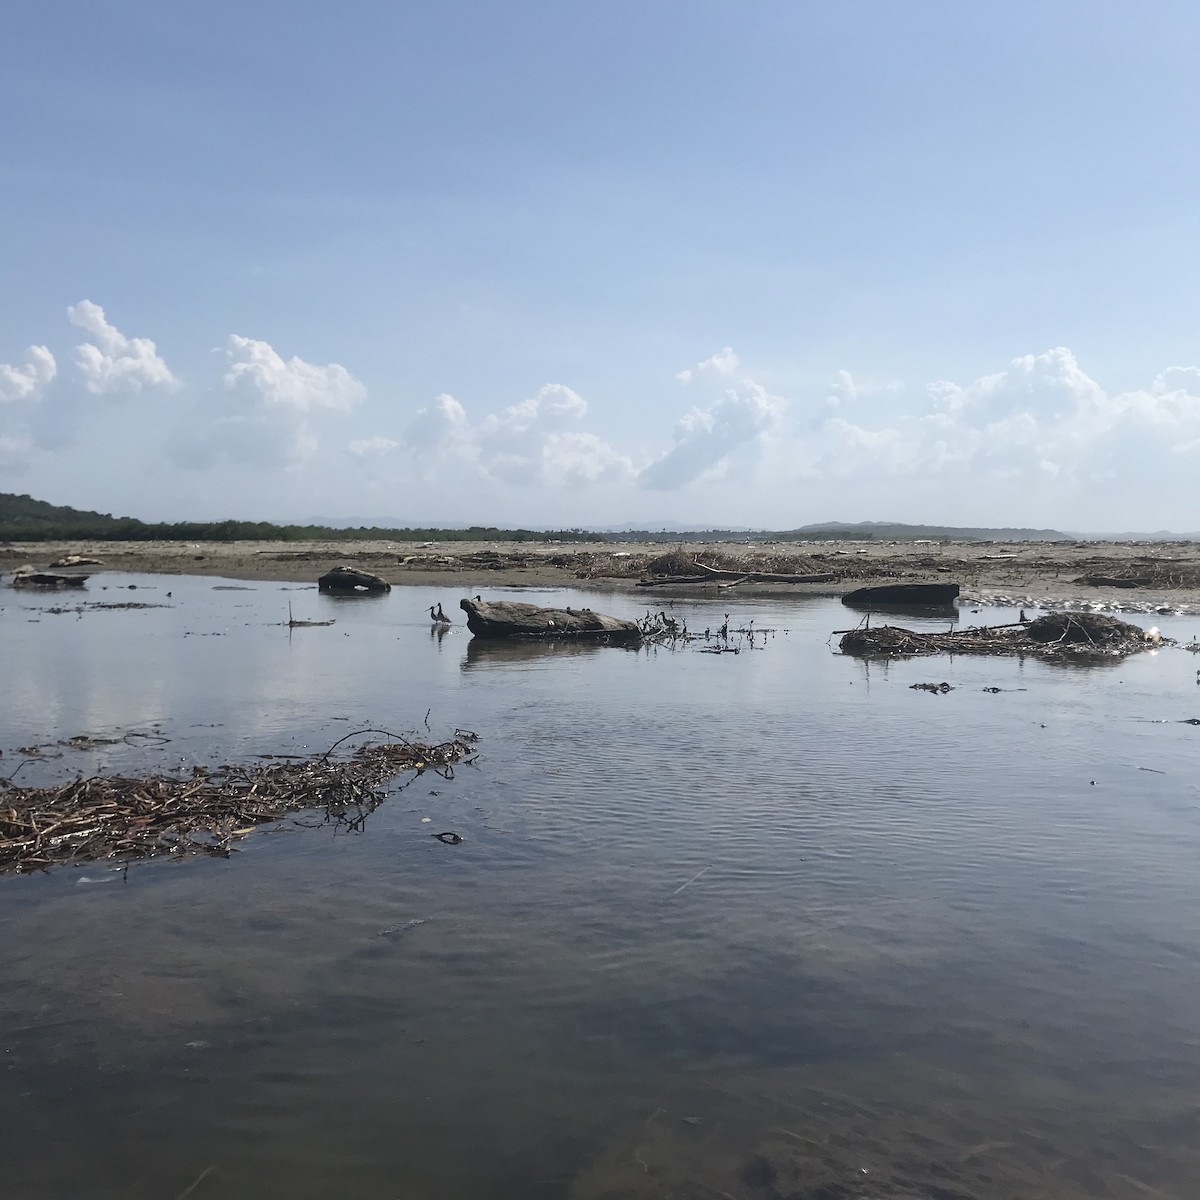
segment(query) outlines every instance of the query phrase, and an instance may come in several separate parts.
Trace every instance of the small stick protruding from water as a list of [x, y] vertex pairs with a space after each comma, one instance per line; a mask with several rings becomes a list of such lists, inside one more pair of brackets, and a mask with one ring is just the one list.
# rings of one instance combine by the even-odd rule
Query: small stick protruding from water
[[711, 868], [711, 864], [698, 872], [691, 878], [674, 891], [672, 895], [677, 895], [700, 878]]
[[186, 1188], [176, 1198], [176, 1200], [186, 1200], [206, 1178], [217, 1170], [216, 1164], [211, 1164], [201, 1172], [199, 1176]]

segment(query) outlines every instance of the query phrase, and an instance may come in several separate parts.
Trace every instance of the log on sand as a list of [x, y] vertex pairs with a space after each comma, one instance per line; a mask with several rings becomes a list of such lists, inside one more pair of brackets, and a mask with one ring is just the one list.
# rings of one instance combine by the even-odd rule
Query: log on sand
[[631, 643], [641, 641], [643, 632], [635, 621], [621, 619], [587, 610], [551, 608], [516, 602], [490, 602], [462, 599], [459, 606], [467, 615], [467, 625], [473, 635], [479, 638], [567, 638]]
[[657, 576], [637, 582], [639, 587], [656, 587], [698, 584], [746, 583], [817, 584], [834, 582], [837, 577], [834, 573], [802, 574], [788, 574], [748, 571], [741, 571], [713, 568], [701, 563], [695, 563], [703, 574], [682, 576]]

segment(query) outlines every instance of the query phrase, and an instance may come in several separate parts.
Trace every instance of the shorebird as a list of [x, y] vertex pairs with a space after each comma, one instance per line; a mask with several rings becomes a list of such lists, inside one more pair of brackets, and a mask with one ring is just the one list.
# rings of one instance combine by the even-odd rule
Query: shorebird
[[443, 611], [440, 601], [435, 609], [431, 605], [429, 610], [431, 619], [435, 624], [450, 624], [451, 620]]

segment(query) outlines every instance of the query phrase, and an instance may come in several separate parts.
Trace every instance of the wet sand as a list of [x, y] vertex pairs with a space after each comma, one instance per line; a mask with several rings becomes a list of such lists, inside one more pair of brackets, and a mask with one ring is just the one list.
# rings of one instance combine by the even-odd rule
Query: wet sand
[[[72, 553], [101, 562], [78, 570], [200, 575], [313, 584], [321, 574], [341, 563], [378, 574], [394, 585], [447, 586], [470, 593], [491, 588], [566, 586], [613, 590], [632, 589], [639, 579], [662, 572], [665, 557], [688, 563], [698, 556], [730, 568], [803, 574], [835, 574], [834, 582], [818, 584], [741, 584], [737, 594], [839, 595], [860, 586], [897, 582], [958, 582], [965, 601], [1108, 608], [1114, 610], [1200, 612], [1200, 544], [1189, 542], [858, 542], [782, 543], [769, 541], [665, 544], [633, 542], [562, 543], [252, 542], [73, 542], [0, 544], [0, 573], [9, 573], [26, 563], [42, 569]], [[1148, 582], [1133, 588], [1093, 585], [1087, 577], [1143, 578]], [[710, 595], [715, 585], [666, 587], [655, 595]]]

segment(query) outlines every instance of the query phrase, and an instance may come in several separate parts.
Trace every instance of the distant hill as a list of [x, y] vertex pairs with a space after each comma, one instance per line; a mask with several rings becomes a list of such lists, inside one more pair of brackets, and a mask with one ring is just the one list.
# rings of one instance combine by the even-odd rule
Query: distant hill
[[26, 495], [0, 493], [0, 539], [21, 541], [77, 539], [108, 540], [311, 541], [315, 540], [482, 541], [572, 542], [637, 540], [652, 542], [853, 540], [1068, 541], [1080, 539], [1187, 540], [1200, 536], [1159, 531], [1153, 534], [1068, 534], [1054, 529], [965, 527], [877, 522], [822, 522], [780, 532], [736, 526], [719, 528], [661, 526], [650, 529], [608, 527], [591, 530], [513, 529], [457, 525], [410, 527], [328, 519], [301, 524], [229, 520], [205, 522], [149, 523], [133, 518], [53, 505]]
[[0, 540], [41, 541], [70, 539], [148, 541], [158, 540], [181, 541], [329, 541], [382, 540], [411, 541], [578, 541], [593, 540], [594, 535], [578, 530], [551, 531], [472, 526], [452, 529], [430, 528], [388, 528], [374, 527], [334, 528], [323, 525], [300, 525], [230, 520], [203, 522], [149, 523], [136, 519], [54, 505], [24, 495], [0, 493]]
[[24, 539], [73, 533], [77, 531], [85, 531], [87, 536], [97, 536], [97, 531], [108, 529], [126, 519], [115, 518], [108, 514], [79, 510], [66, 506], [56, 506], [26, 495], [0, 493], [0, 537]]

